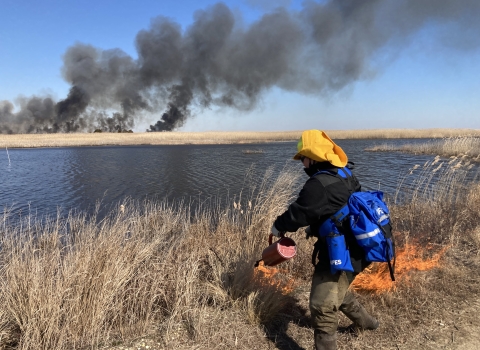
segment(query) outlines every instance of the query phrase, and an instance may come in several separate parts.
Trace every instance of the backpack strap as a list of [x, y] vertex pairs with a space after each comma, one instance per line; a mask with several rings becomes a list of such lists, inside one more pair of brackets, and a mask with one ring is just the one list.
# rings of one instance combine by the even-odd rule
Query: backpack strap
[[[354, 179], [351, 170], [347, 167], [342, 168], [338, 168], [336, 172], [332, 169], [323, 170], [319, 171], [312, 176], [313, 177], [320, 174], [328, 174], [335, 177], [339, 178], [348, 190], [350, 195], [356, 191], [356, 187]], [[334, 222], [340, 231], [341, 223], [350, 213], [348, 205], [348, 201], [347, 203], [335, 213], [329, 219]], [[320, 226], [320, 231], [325, 230], [328, 224], [328, 219]]]
[[357, 186], [358, 182], [354, 180], [354, 179], [353, 175], [351, 171], [348, 167], [344, 167], [344, 168], [321, 170], [311, 176], [313, 177], [320, 174], [328, 174], [335, 177], [339, 178], [346, 187], [350, 193], [351, 194], [357, 191]]
[[[386, 238], [391, 240], [392, 246], [391, 244], [393, 260], [393, 265], [391, 260], [387, 260], [390, 276], [392, 281], [395, 281], [395, 277], [394, 277], [396, 261], [395, 243], [394, 238], [392, 233], [385, 230], [383, 226], [379, 225], [378, 225]], [[390, 246], [388, 244], [386, 249], [390, 250]], [[391, 230], [390, 222], [389, 224], [390, 228]], [[387, 253], [390, 255], [390, 252]]]
[[338, 174], [340, 178], [347, 188], [351, 194], [355, 192], [356, 192], [356, 188], [355, 181], [352, 174], [351, 170], [347, 167], [343, 167], [345, 168], [338, 169]]
[[341, 224], [344, 219], [350, 214], [350, 211], [347, 203], [340, 209], [337, 212], [331, 216], [320, 226], [319, 231], [322, 232], [329, 230], [329, 226], [330, 222], [332, 222], [336, 225], [340, 232], [341, 228]]
[[388, 265], [391, 279], [394, 283], [395, 279], [394, 275], [395, 269], [396, 258], [395, 253], [395, 244], [393, 240], [392, 240], [393, 258], [393, 266], [392, 263], [389, 259], [388, 263], [387, 261]]

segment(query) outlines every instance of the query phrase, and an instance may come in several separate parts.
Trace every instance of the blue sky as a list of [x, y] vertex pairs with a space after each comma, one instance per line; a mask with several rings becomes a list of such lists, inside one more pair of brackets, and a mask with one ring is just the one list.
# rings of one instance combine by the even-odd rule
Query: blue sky
[[[428, 26], [417, 32], [379, 64], [371, 75], [355, 81], [338, 91], [325, 95], [287, 92], [275, 87], [262, 95], [256, 108], [248, 112], [214, 106], [206, 110], [197, 110], [181, 129], [187, 131], [226, 130], [297, 130], [314, 128], [321, 129], [424, 128], [480, 128], [480, 50], [478, 45], [470, 45], [466, 48], [438, 43], [440, 29]], [[80, 42], [103, 49], [120, 48], [135, 59], [137, 55], [134, 40], [138, 32], [149, 27], [151, 19], [160, 15], [168, 17], [186, 29], [192, 22], [195, 11], [206, 8], [218, 1], [88, 0], [0, 0], [0, 99], [14, 102], [18, 96], [51, 95], [58, 100], [66, 97], [70, 86], [62, 77], [62, 57], [68, 47]], [[300, 1], [235, 0], [225, 2], [237, 18], [241, 18], [247, 26], [278, 5], [283, 5], [294, 11], [303, 7]], [[135, 130], [140, 132], [160, 118], [154, 113], [137, 122]]]

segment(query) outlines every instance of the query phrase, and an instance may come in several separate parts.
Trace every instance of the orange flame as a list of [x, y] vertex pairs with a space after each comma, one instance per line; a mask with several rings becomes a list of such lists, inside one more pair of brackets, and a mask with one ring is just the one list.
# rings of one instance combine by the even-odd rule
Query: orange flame
[[274, 267], [270, 267], [264, 266], [263, 261], [258, 264], [260, 265], [254, 270], [254, 277], [255, 281], [261, 285], [272, 286], [279, 290], [283, 294], [287, 295], [294, 291], [295, 285], [293, 278], [284, 278], [285, 271], [279, 269]]
[[[391, 281], [388, 265], [385, 263], [374, 263], [357, 276], [352, 284], [352, 289], [359, 292], [364, 292], [378, 294], [396, 290], [398, 283], [408, 283], [410, 278], [410, 272], [415, 270], [420, 271], [426, 271], [434, 268], [440, 265], [440, 260], [448, 248], [448, 246], [436, 252], [432, 252], [434, 246], [428, 246], [426, 250], [422, 249], [418, 246], [413, 244], [406, 244], [402, 251], [397, 249], [395, 269], [395, 276], [396, 282]], [[424, 259], [427, 252], [431, 256]]]

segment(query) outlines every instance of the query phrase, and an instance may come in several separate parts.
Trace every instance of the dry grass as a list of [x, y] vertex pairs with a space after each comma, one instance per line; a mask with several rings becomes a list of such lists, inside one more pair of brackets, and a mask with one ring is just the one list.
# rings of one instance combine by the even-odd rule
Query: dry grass
[[381, 129], [359, 130], [339, 130], [327, 131], [330, 136], [335, 139], [397, 139], [402, 138], [406, 139], [410, 138], [414, 139], [423, 138], [440, 138], [453, 137], [476, 136], [480, 136], [480, 130], [476, 129], [445, 129], [438, 128], [434, 129]]
[[377, 145], [366, 150], [369, 151], [388, 151], [390, 152], [395, 151], [406, 152], [416, 154], [435, 154], [444, 157], [467, 157], [472, 160], [479, 162], [480, 160], [480, 138], [476, 137], [452, 137], [439, 140], [435, 140], [418, 144], [408, 144], [400, 146], [388, 144]]
[[[126, 202], [108, 217], [100, 221], [79, 215], [41, 221], [29, 216], [17, 224], [9, 224], [9, 217], [5, 215], [0, 233], [0, 317], [0, 348], [10, 346], [20, 349], [52, 349], [97, 348], [125, 341], [138, 335], [154, 333], [163, 348], [178, 348], [197, 342], [215, 344], [222, 349], [236, 343], [235, 337], [245, 337], [247, 344], [254, 344], [262, 334], [258, 325], [267, 322], [292, 300], [275, 285], [264, 285], [254, 274], [253, 266], [265, 245], [265, 233], [274, 218], [291, 198], [296, 177], [287, 171], [281, 173], [271, 184], [272, 173], [268, 172], [258, 188], [259, 196], [236, 199], [235, 208], [199, 208], [191, 218], [189, 207], [147, 203], [142, 205]], [[239, 329], [235, 335], [228, 331], [218, 334], [218, 326], [225, 324]]]
[[162, 145], [185, 144], [219, 144], [242, 143], [249, 143], [298, 140], [302, 131], [294, 131], [292, 132], [154, 132], [132, 133], [84, 133], [62, 134], [33, 134], [11, 135], [0, 135], [0, 147], [18, 148], [37, 147], [59, 147], [82, 146], [126, 145]]
[[[0, 147], [19, 148], [50, 147], [98, 146], [113, 145], [159, 145], [182, 144], [219, 144], [242, 143], [255, 143], [289, 141], [295, 141], [299, 139], [302, 131], [284, 131], [282, 132], [175, 132], [111, 133], [84, 133], [62, 134], [34, 134], [0, 135]], [[327, 131], [330, 137], [337, 139], [384, 139], [407, 138], [437, 138], [467, 136], [480, 136], [480, 130], [468, 129], [380, 129], [376, 130], [333, 130]]]
[[[137, 348], [149, 346], [153, 349], [311, 349], [313, 336], [308, 324], [308, 290], [312, 268], [309, 261], [312, 243], [299, 234], [294, 236], [299, 248], [298, 257], [281, 265], [280, 280], [273, 281], [258, 274], [252, 267], [266, 245], [267, 234], [272, 221], [292, 199], [296, 173], [285, 169], [272, 181], [273, 172], [267, 172], [262, 182], [226, 208], [220, 204], [194, 210], [185, 205], [126, 202], [102, 221], [78, 215], [41, 221], [34, 218], [26, 218], [20, 223], [10, 223], [6, 213], [0, 229], [0, 348], [29, 349], [124, 349], [132, 344]], [[416, 194], [412, 200], [391, 204], [399, 248], [408, 243], [417, 244], [426, 259], [439, 250], [447, 248], [438, 268], [422, 272], [410, 271], [408, 283], [399, 281], [394, 292], [374, 294], [360, 291], [358, 295], [367, 308], [380, 319], [381, 328], [374, 332], [349, 332], [345, 327], [350, 323], [343, 317], [340, 324], [339, 349], [462, 349], [478, 332], [478, 294], [480, 290], [480, 184], [465, 186], [461, 177], [450, 176], [445, 165], [443, 179], [450, 179], [450, 187], [431, 187], [432, 180], [419, 180]], [[295, 288], [286, 291], [282, 287], [293, 282]]]

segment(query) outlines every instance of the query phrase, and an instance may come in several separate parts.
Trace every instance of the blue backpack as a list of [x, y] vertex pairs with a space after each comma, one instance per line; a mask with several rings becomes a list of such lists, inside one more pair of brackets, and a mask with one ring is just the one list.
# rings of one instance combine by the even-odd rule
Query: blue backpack
[[[355, 238], [359, 246], [362, 247], [365, 253], [365, 259], [370, 262], [387, 262], [389, 267], [390, 275], [394, 282], [395, 248], [390, 223], [389, 210], [383, 199], [383, 192], [379, 191], [367, 191], [365, 192], [353, 192], [344, 206], [322, 224], [319, 230], [319, 236], [326, 238], [329, 253], [330, 263], [330, 269], [333, 274], [339, 271], [353, 271], [349, 252], [342, 229], [347, 226]], [[322, 173], [328, 173], [332, 175], [338, 175], [344, 181], [352, 177], [351, 171], [346, 167], [338, 170], [337, 174], [327, 171], [321, 171], [313, 176]]]

